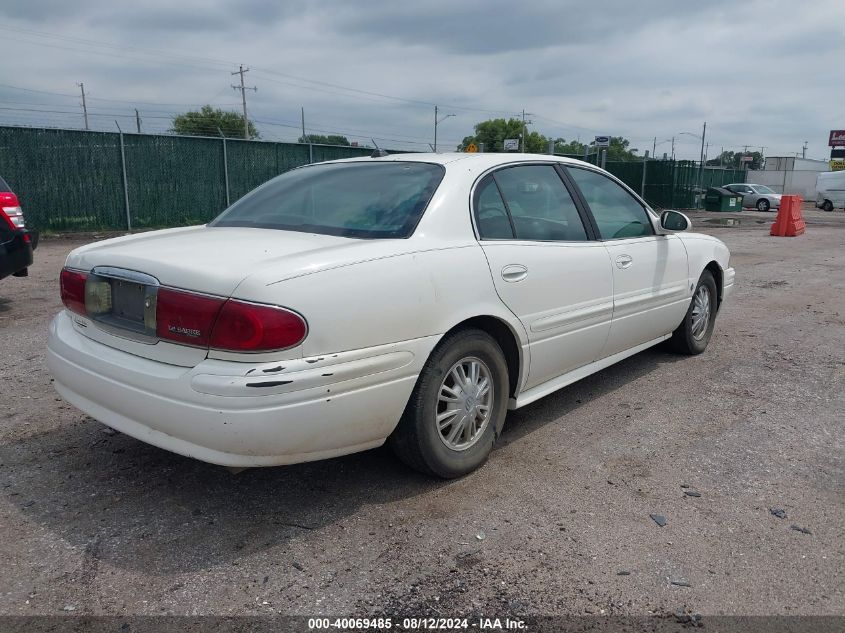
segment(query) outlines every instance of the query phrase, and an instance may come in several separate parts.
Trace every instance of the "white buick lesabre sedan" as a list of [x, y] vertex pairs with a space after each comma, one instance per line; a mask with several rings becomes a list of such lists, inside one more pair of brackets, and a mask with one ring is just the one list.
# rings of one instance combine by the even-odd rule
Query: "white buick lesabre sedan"
[[400, 458], [412, 467], [443, 478], [464, 475], [485, 462], [510, 410], [518, 408], [666, 339], [681, 353], [698, 354], [708, 346], [718, 309], [735, 283], [726, 245], [710, 236], [688, 232], [689, 219], [675, 211], [658, 214], [618, 179], [586, 163], [543, 155], [495, 154], [405, 154], [322, 163], [289, 171], [240, 199], [208, 225], [151, 232], [94, 243], [72, 251], [61, 274], [61, 295], [66, 308], [51, 323], [47, 358], [58, 392], [70, 403], [114, 429], [164, 449], [209, 462], [234, 467], [269, 466], [321, 459], [376, 447], [388, 441]]

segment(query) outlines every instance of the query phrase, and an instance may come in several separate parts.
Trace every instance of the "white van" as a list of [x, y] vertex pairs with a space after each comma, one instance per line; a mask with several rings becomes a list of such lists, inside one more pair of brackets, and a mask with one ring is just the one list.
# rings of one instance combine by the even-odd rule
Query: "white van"
[[820, 173], [817, 177], [816, 189], [817, 193], [816, 207], [824, 209], [826, 211], [833, 211], [834, 208], [845, 208], [845, 171], [836, 171], [834, 172], [826, 172]]

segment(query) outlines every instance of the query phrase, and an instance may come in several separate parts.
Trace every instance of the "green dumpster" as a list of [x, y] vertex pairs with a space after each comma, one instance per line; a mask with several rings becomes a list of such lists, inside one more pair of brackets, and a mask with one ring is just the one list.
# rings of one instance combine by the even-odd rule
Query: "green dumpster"
[[742, 211], [742, 196], [724, 188], [718, 187], [709, 187], [704, 198], [705, 206], [706, 211], [726, 212], [733, 211], [737, 212]]

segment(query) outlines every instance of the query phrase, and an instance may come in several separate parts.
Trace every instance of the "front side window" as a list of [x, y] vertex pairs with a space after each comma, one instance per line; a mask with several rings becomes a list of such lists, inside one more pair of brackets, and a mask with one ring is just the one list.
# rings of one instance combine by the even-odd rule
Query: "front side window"
[[476, 218], [480, 236], [484, 239], [502, 239], [506, 234], [515, 235], [515, 239], [534, 241], [582, 241], [588, 239], [583, 223], [573, 200], [554, 167], [550, 165], [522, 165], [499, 170], [481, 184], [476, 205]]
[[444, 174], [443, 166], [426, 163], [396, 161], [373, 163], [354, 162], [319, 165], [292, 170], [270, 181], [236, 202], [213, 221], [208, 226], [266, 228], [368, 239], [387, 238], [406, 238], [412, 234]]
[[602, 239], [618, 239], [653, 235], [654, 231], [648, 213], [640, 202], [633, 197], [629, 192], [616, 182], [600, 173], [591, 170], [576, 168], [567, 169], [580, 190], [594, 217]]

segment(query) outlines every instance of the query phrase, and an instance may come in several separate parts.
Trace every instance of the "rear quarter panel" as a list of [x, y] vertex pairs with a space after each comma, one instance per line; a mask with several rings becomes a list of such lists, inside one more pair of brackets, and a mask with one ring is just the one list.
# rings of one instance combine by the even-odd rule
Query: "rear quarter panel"
[[500, 300], [494, 288], [488, 264], [479, 245], [475, 243], [387, 256], [273, 282], [258, 287], [252, 279], [237, 289], [235, 296], [251, 300], [286, 306], [302, 314], [308, 323], [308, 335], [302, 346], [302, 354], [306, 357], [336, 353], [442, 334], [466, 319], [481, 315], [497, 317], [509, 324], [523, 346], [526, 341], [525, 333], [518, 321]]

